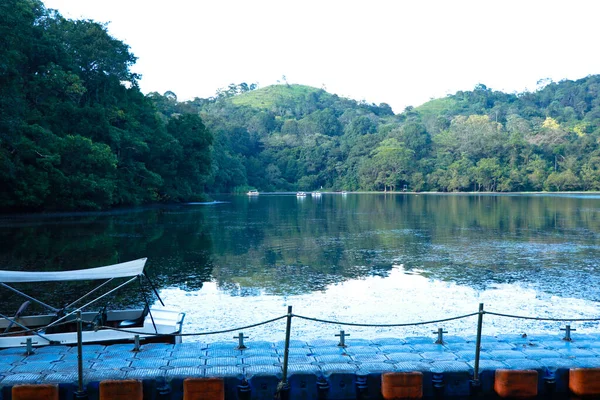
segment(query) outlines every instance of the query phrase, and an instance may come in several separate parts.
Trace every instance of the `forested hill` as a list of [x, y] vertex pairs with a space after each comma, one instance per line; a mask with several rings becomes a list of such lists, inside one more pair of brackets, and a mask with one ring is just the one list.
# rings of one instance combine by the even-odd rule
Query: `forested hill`
[[261, 88], [254, 84], [231, 84], [210, 98], [179, 102], [174, 92], [142, 94], [138, 87], [139, 77], [129, 70], [136, 60], [126, 44], [110, 36], [105, 25], [89, 20], [71, 21], [48, 9], [38, 0], [2, 0], [0, 8], [0, 211], [38, 211], [76, 209], [97, 209], [156, 202], [174, 202], [201, 199], [205, 193], [286, 190], [398, 190], [406, 187], [409, 191], [531, 191], [600, 190], [600, 76], [591, 76], [577, 81], [547, 82], [543, 88], [533, 93], [510, 94], [494, 91], [483, 85], [394, 114], [387, 104], [375, 105], [343, 98], [320, 89], [287, 83]]
[[199, 113], [215, 139], [210, 190], [228, 192], [254, 187], [260, 190], [312, 190], [321, 188], [333, 190], [397, 190], [406, 188], [411, 191], [564, 191], [600, 189], [600, 76], [590, 76], [577, 81], [546, 82], [542, 89], [532, 93], [508, 94], [492, 90], [481, 84], [472, 90], [433, 100], [416, 108], [410, 107], [395, 115], [387, 104], [369, 104], [339, 97], [323, 90], [300, 85], [281, 84], [259, 89], [244, 83], [221, 90], [212, 98], [178, 103], [175, 96], [149, 95], [167, 117], [176, 113]]

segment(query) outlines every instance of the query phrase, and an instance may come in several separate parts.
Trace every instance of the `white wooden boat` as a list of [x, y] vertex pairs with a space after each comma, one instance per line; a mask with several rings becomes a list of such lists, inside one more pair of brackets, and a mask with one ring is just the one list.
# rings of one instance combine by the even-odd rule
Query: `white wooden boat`
[[[137, 335], [142, 343], [154, 342], [181, 343], [181, 336], [175, 336], [181, 332], [185, 313], [158, 306], [150, 306], [146, 299], [146, 306], [140, 309], [118, 310], [94, 309], [93, 305], [103, 298], [134, 281], [147, 281], [156, 295], [159, 296], [152, 283], [144, 272], [144, 268], [147, 258], [108, 266], [79, 270], [48, 272], [0, 271], [0, 287], [16, 293], [26, 299], [17, 312], [12, 316], [0, 315], [0, 348], [21, 347], [26, 346], [29, 339], [32, 346], [42, 346], [54, 344], [67, 345], [77, 345], [77, 333], [78, 327], [77, 312], [81, 312], [82, 328], [82, 342], [86, 344], [93, 343], [110, 344], [134, 341]], [[65, 307], [55, 308], [16, 289], [12, 285], [22, 283], [41, 282], [76, 281], [80, 280], [106, 280], [94, 289]], [[120, 278], [129, 278], [124, 282], [80, 306], [75, 306], [113, 280]], [[24, 315], [28, 307], [33, 301], [51, 312], [43, 315]]]
[[301, 191], [300, 191], [296, 193], [296, 196], [299, 197], [306, 197], [307, 194], [305, 192]]
[[258, 196], [259, 194], [260, 193], [256, 190], [251, 190], [247, 192], [247, 195], [250, 196]]

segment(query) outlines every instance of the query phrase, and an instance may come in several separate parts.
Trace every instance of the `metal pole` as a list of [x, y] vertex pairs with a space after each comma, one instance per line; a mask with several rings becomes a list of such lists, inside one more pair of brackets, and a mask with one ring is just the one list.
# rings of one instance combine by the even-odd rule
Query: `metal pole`
[[290, 335], [291, 331], [292, 311], [292, 306], [288, 306], [287, 322], [286, 329], [286, 333], [284, 353], [283, 370], [283, 376], [282, 381], [283, 385], [287, 385], [287, 379], [288, 363], [289, 353]]
[[77, 336], [78, 358], [78, 392], [80, 395], [84, 393], [83, 384], [83, 363], [82, 332], [82, 315], [81, 310], [77, 310]]
[[482, 328], [484, 309], [484, 304], [480, 302], [479, 307], [477, 331], [476, 346], [474, 365], [474, 374], [473, 379], [477, 384], [479, 381], [479, 372], [480, 350], [481, 344]]

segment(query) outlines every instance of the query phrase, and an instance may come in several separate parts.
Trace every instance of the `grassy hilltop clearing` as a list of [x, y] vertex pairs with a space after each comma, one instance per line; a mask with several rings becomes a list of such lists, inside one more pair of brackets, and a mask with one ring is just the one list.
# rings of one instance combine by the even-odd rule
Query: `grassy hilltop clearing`
[[210, 98], [179, 102], [175, 92], [141, 94], [138, 85], [140, 77], [130, 71], [136, 60], [128, 45], [108, 35], [106, 26], [89, 20], [73, 21], [45, 8], [39, 0], [6, 0], [0, 4], [0, 34], [0, 186], [0, 211], [38, 211], [76, 209], [103, 209], [122, 205], [197, 200], [217, 192], [243, 192], [252, 187], [262, 191], [312, 190], [316, 189], [381, 191], [394, 190], [455, 192], [460, 191], [585, 191], [600, 190], [600, 76], [591, 76], [575, 81], [548, 82], [535, 92], [506, 94], [480, 84], [470, 91], [463, 91], [394, 113], [390, 106], [352, 100], [312, 87], [286, 83], [260, 88], [255, 84], [231, 84]]

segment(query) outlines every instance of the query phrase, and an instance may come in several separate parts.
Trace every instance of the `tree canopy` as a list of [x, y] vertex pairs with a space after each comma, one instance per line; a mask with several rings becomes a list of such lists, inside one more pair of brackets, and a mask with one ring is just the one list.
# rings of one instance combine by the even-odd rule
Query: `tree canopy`
[[130, 71], [136, 60], [128, 45], [110, 36], [105, 25], [89, 20], [70, 20], [45, 7], [40, 0], [6, 0], [0, 3], [0, 187], [0, 211], [39, 211], [65, 209], [98, 209], [155, 202], [178, 202], [206, 198], [206, 193], [243, 192], [253, 187], [262, 191], [312, 190], [316, 189], [388, 191], [403, 188], [413, 191], [587, 191], [600, 189], [600, 75], [590, 76], [575, 81], [545, 82], [545, 86], [534, 92], [510, 94], [492, 90], [483, 84], [394, 114], [390, 106], [347, 99], [313, 87], [288, 83], [259, 88], [256, 83], [231, 84], [210, 97], [179, 102], [175, 92], [142, 94], [138, 87], [140, 77]]

